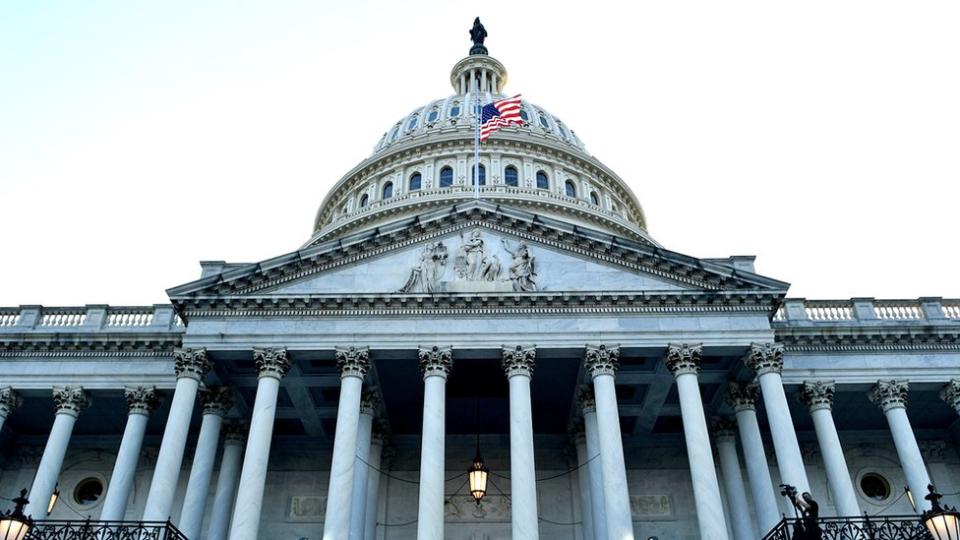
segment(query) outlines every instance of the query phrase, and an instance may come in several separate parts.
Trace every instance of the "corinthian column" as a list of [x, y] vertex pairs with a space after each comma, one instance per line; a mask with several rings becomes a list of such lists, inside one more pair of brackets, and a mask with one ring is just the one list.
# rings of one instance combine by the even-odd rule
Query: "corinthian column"
[[153, 476], [147, 497], [143, 517], [143, 521], [167, 521], [169, 517], [177, 485], [194, 405], [201, 380], [212, 366], [205, 349], [194, 349], [187, 348], [174, 350], [174, 364], [177, 381], [157, 459]]
[[600, 458], [601, 450], [596, 404], [592, 387], [588, 386], [579, 386], [577, 393], [577, 400], [584, 422], [584, 431], [587, 457], [590, 486], [589, 490], [593, 527], [593, 537], [597, 540], [603, 540], [608, 538], [607, 529], [606, 506], [604, 496], [604, 488], [602, 463]]
[[116, 521], [123, 520], [134, 479], [150, 412], [156, 407], [159, 401], [155, 387], [126, 388], [125, 395], [128, 407], [128, 418], [99, 519], [103, 521]]
[[537, 495], [534, 454], [530, 384], [535, 363], [536, 349], [532, 346], [526, 347], [518, 345], [514, 347], [502, 347], [502, 366], [508, 379], [509, 387], [511, 491], [511, 538], [519, 540], [535, 540], [539, 538]]
[[930, 479], [910, 423], [906, 410], [909, 386], [907, 381], [879, 381], [868, 394], [869, 399], [880, 407], [884, 413], [888, 422], [902, 469], [907, 479], [908, 485], [914, 496], [918, 509], [925, 510], [930, 508], [930, 502], [923, 499], [921, 495], [927, 492], [927, 487], [930, 483]]
[[757, 386], [753, 384], [741, 384], [730, 382], [727, 399], [735, 412], [737, 425], [744, 454], [753, 503], [756, 508], [755, 514], [759, 530], [764, 534], [773, 529], [780, 520], [779, 512], [756, 414], [756, 403], [758, 396]]
[[206, 540], [226, 540], [235, 498], [243, 451], [243, 445], [246, 429], [240, 422], [232, 422], [224, 425], [224, 447], [207, 533]]
[[89, 397], [80, 386], [53, 387], [53, 397], [56, 408], [56, 416], [29, 494], [30, 503], [24, 509], [25, 515], [45, 516], [48, 503], [56, 486], [70, 438], [79, 413], [90, 404]]
[[714, 434], [721, 468], [734, 536], [735, 540], [752, 540], [758, 538], [755, 528], [751, 520], [744, 487], [739, 460], [736, 448], [736, 429], [733, 422], [727, 419], [717, 419], [714, 423]]
[[585, 367], [593, 382], [600, 443], [600, 451], [607, 530], [609, 538], [619, 540], [632, 540], [634, 536], [626, 475], [618, 406], [615, 389], [615, 374], [619, 367], [619, 347], [595, 346], [586, 347]]
[[8, 387], [0, 388], [0, 431], [1, 431], [7, 417], [22, 404], [22, 399], [9, 385]]
[[351, 506], [356, 456], [361, 394], [364, 377], [368, 371], [370, 364], [368, 347], [351, 347], [345, 348], [339, 346], [336, 350], [336, 359], [341, 375], [341, 382], [331, 468], [323, 533], [323, 540], [343, 540], [348, 538], [350, 533]]
[[960, 415], [960, 380], [956, 379], [953, 379], [941, 390], [940, 395], [941, 399], [949, 405]]
[[704, 540], [728, 540], [727, 530], [722, 507], [722, 502], [698, 381], [698, 376], [702, 352], [702, 344], [670, 344], [667, 349], [666, 366], [675, 376], [680, 401], [682, 420], [692, 481], [700, 538]]
[[744, 359], [745, 366], [756, 372], [768, 418], [780, 475], [783, 483], [795, 486], [799, 493], [809, 492], [810, 488], [794, 426], [782, 382], [781, 374], [783, 367], [783, 345], [776, 343], [753, 343]]
[[419, 349], [419, 362], [424, 380], [424, 399], [417, 532], [417, 540], [443, 540], [445, 449], [445, 383], [452, 366], [452, 347], [433, 347]]
[[830, 490], [838, 515], [851, 517], [860, 515], [860, 510], [831, 411], [835, 388], [833, 382], [814, 381], [804, 383], [798, 396], [799, 400], [808, 407], [813, 420], [818, 442], [823, 459]]
[[366, 514], [367, 490], [368, 478], [372, 472], [368, 464], [371, 450], [373, 425], [380, 400], [376, 391], [370, 390], [363, 393], [361, 399], [356, 448], [356, 458], [354, 468], [349, 536], [350, 540], [363, 540]]
[[368, 464], [370, 464], [366, 488], [365, 514], [363, 531], [365, 540], [374, 540], [376, 535], [376, 516], [378, 508], [380, 475], [381, 467], [384, 451], [384, 443], [389, 431], [386, 421], [382, 419], [374, 420]]
[[199, 538], [218, 446], [223, 418], [233, 405], [233, 397], [232, 390], [226, 387], [219, 387], [204, 391], [201, 396], [202, 406], [202, 422], [185, 495], [180, 520], [178, 526], [181, 532], [188, 538]]
[[594, 540], [594, 534], [593, 515], [591, 502], [589, 465], [587, 465], [589, 457], [586, 445], [586, 438], [582, 419], [576, 419], [570, 430], [571, 437], [575, 447], [577, 464], [578, 482], [582, 520], [581, 525], [584, 540]]
[[230, 533], [230, 540], [255, 540], [260, 537], [259, 531], [264, 489], [281, 378], [290, 370], [291, 363], [284, 348], [260, 349], [254, 348], [253, 358], [258, 371], [258, 383], [255, 401], [251, 418], [247, 445], [244, 457]]

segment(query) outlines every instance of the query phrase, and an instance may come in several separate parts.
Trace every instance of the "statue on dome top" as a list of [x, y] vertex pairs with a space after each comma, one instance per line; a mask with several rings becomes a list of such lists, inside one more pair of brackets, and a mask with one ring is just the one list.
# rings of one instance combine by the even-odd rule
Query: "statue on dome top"
[[470, 55], [484, 55], [488, 54], [488, 50], [484, 45], [484, 41], [487, 36], [487, 32], [485, 28], [478, 17], [476, 17], [473, 26], [469, 32], [473, 45], [470, 50]]

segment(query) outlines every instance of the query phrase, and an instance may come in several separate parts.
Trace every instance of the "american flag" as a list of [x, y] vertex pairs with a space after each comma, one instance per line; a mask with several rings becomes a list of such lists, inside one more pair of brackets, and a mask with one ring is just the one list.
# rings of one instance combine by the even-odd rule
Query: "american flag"
[[523, 125], [523, 121], [520, 115], [521, 103], [521, 95], [514, 96], [490, 103], [482, 107], [481, 112], [480, 141], [484, 141], [495, 131], [501, 127], [512, 125]]

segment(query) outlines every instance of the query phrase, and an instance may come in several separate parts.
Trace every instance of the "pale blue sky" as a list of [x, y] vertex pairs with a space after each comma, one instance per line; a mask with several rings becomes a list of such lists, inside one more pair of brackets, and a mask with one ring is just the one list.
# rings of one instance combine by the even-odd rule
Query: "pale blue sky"
[[957, 201], [960, 190], [960, 4], [954, 1], [670, 2], [134, 2], [39, 2], [0, 2], [0, 305], [164, 302], [164, 289], [198, 277], [200, 259], [257, 261], [295, 249], [309, 237], [314, 213], [330, 186], [369, 152], [386, 129], [417, 106], [450, 93], [448, 71], [468, 50], [467, 30], [478, 13], [490, 32], [486, 45], [510, 72], [509, 87], [564, 119], [597, 157], [618, 172], [634, 188], [647, 214], [651, 234], [668, 248], [701, 258], [756, 253], [759, 272], [793, 283], [791, 294], [810, 298], [960, 296]]

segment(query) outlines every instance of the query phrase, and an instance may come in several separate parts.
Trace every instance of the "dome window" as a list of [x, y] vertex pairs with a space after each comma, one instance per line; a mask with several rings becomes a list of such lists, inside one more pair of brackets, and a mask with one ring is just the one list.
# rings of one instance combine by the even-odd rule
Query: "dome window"
[[447, 187], [451, 187], [453, 183], [453, 172], [452, 168], [448, 167], [443, 167], [440, 172], [440, 177], [439, 186], [442, 188]]
[[389, 138], [390, 142], [394, 141], [396, 138], [398, 134], [400, 125], [397, 125], [391, 130]]
[[434, 108], [429, 113], [427, 121], [431, 123], [435, 122], [439, 117], [439, 113], [438, 109]]
[[558, 128], [562, 136], [565, 140], [569, 138], [568, 132], [567, 131], [563, 125], [564, 124], [558, 123]]
[[419, 119], [419, 115], [415, 115], [410, 118], [410, 120], [407, 126], [407, 132], [411, 131], [417, 127]]
[[393, 195], [394, 187], [392, 182], [387, 182], [384, 186], [382, 192], [382, 199], [390, 199]]
[[369, 200], [369, 196], [367, 194], [363, 194], [360, 199], [359, 204], [360, 207], [363, 208], [367, 206]]
[[542, 128], [546, 130], [550, 130], [550, 125], [549, 121], [544, 114], [545, 113], [540, 112], [538, 116], [539, 116], [539, 122]]
[[600, 204], [600, 200], [596, 192], [591, 191], [590, 196], [590, 200], [593, 205], [599, 206]]
[[520, 112], [520, 116], [524, 123], [529, 123], [529, 115], [525, 109], [521, 108]]
[[536, 184], [538, 189], [549, 189], [549, 179], [547, 173], [541, 170], [536, 173]]
[[568, 180], [565, 183], [565, 192], [566, 196], [574, 198], [577, 196], [576, 191], [576, 186], [572, 181]]
[[409, 183], [409, 190], [413, 191], [421, 189], [422, 181], [422, 176], [419, 172], [415, 172], [410, 176]]
[[449, 113], [449, 117], [453, 118], [458, 117], [459, 117], [461, 109], [460, 107], [460, 103], [458, 102], [454, 102], [450, 109]]
[[512, 166], [507, 166], [504, 173], [505, 185], [517, 187], [518, 185], [518, 172], [516, 168]]
[[[478, 171], [477, 176], [479, 181], [479, 185], [485, 185], [485, 167], [481, 164]], [[471, 170], [471, 185], [475, 184], [474, 172], [473, 167]]]

